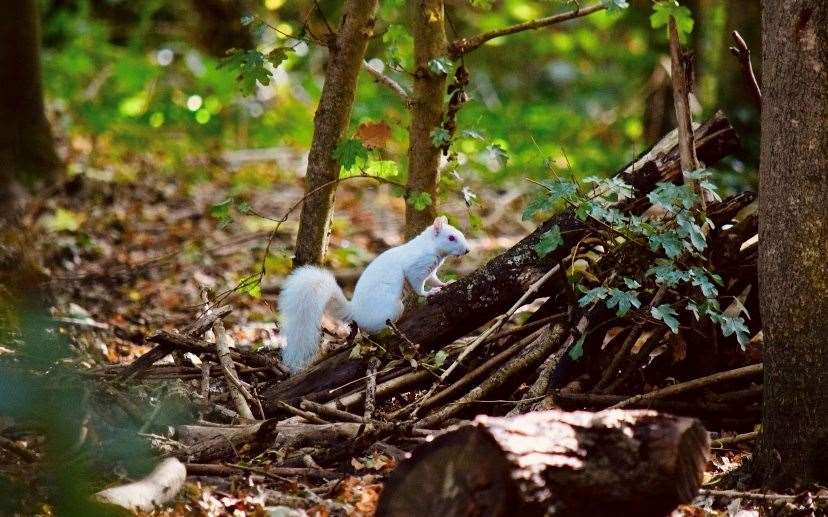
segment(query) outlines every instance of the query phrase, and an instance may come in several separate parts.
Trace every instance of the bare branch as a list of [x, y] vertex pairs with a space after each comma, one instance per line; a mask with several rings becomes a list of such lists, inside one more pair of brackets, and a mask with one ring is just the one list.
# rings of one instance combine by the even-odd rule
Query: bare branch
[[759, 363], [727, 371], [721, 372], [708, 376], [695, 379], [631, 397], [615, 404], [609, 409], [618, 409], [638, 404], [681, 394], [722, 382], [760, 374], [763, 370], [763, 365]]
[[232, 359], [230, 355], [229, 345], [227, 341], [227, 336], [221, 319], [217, 319], [213, 324], [213, 331], [215, 335], [217, 355], [226, 379], [228, 390], [235, 405], [240, 415], [244, 418], [250, 420], [255, 420], [245, 397], [251, 398], [249, 394], [243, 392], [244, 388], [239, 382]]
[[379, 83], [387, 87], [394, 93], [408, 106], [410, 105], [410, 96], [403, 86], [402, 86], [389, 76], [385, 75], [366, 61], [363, 61], [362, 68], [367, 72]]
[[750, 86], [750, 90], [757, 108], [761, 109], [762, 99], [762, 93], [753, 69], [750, 55], [750, 51], [746, 43], [739, 33], [740, 32], [734, 30], [731, 34], [734, 41], [734, 46], [729, 47], [729, 51], [737, 58], [740, 64], [745, 81]]
[[467, 38], [461, 38], [452, 42], [449, 47], [450, 55], [455, 58], [474, 50], [491, 40], [499, 37], [529, 30], [534, 30], [588, 15], [607, 8], [601, 3], [582, 8], [577, 8], [572, 11], [538, 19], [491, 31]]

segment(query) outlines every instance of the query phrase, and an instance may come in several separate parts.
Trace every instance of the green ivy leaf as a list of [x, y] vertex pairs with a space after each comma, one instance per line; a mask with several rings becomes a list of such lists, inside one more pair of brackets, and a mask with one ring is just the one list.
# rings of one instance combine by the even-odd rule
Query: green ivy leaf
[[709, 192], [713, 199], [718, 202], [722, 200], [721, 196], [717, 192], [718, 187], [710, 181], [704, 180], [699, 182], [699, 186], [706, 191]]
[[557, 201], [560, 199], [565, 199], [577, 193], [577, 186], [573, 181], [562, 179], [554, 179], [550, 180], [542, 180], [538, 182], [548, 190], [553, 200]]
[[636, 280], [631, 278], [626, 277], [622, 277], [625, 284], [629, 289], [633, 289], [640, 288], [641, 284]]
[[416, 211], [421, 211], [432, 204], [432, 199], [430, 194], [426, 192], [414, 191], [409, 195], [409, 201]]
[[218, 68], [229, 68], [238, 72], [237, 79], [241, 90], [246, 94], [252, 94], [255, 90], [257, 83], [267, 86], [271, 80], [271, 74], [265, 66], [266, 60], [266, 56], [257, 50], [244, 50], [232, 49], [227, 52], [228, 56], [220, 61]]
[[584, 221], [587, 219], [598, 206], [594, 203], [588, 200], [585, 200], [578, 205], [576, 209], [576, 216], [579, 220]]
[[346, 171], [350, 171], [360, 158], [366, 162], [369, 157], [368, 149], [364, 145], [362, 141], [355, 139], [346, 139], [339, 142], [334, 151], [332, 157], [339, 162]]
[[667, 232], [665, 233], [653, 235], [648, 238], [652, 251], [658, 251], [659, 247], [663, 249], [666, 255], [670, 258], [675, 258], [681, 255], [684, 250], [681, 238], [680, 238], [676, 232]]
[[610, 309], [617, 307], [616, 315], [622, 317], [628, 313], [631, 307], [640, 308], [641, 303], [637, 296], [639, 294], [634, 291], [622, 291], [616, 288], [612, 288], [608, 290], [609, 297], [606, 301], [606, 307]]
[[656, 307], [652, 307], [650, 312], [655, 319], [663, 321], [670, 329], [675, 334], [677, 334], [679, 329], [679, 321], [677, 318], [678, 315], [670, 304], [662, 304]]
[[621, 212], [618, 209], [610, 207], [605, 207], [598, 205], [593, 205], [590, 215], [597, 220], [605, 222], [610, 225], [618, 225], [623, 224], [627, 221], [627, 217]]
[[687, 7], [679, 5], [678, 0], [660, 0], [653, 5], [653, 12], [650, 18], [652, 28], [668, 27], [669, 17], [672, 16], [676, 19], [676, 26], [679, 40], [682, 44], [686, 43], [688, 34], [692, 31], [694, 24], [691, 11]]
[[554, 225], [553, 227], [542, 235], [539, 241], [533, 248], [537, 253], [539, 257], [543, 257], [560, 247], [564, 242], [560, 232], [560, 229], [558, 225]]
[[238, 212], [244, 215], [248, 215], [252, 213], [253, 209], [250, 203], [245, 201], [238, 203], [237, 208]]
[[267, 60], [271, 63], [274, 68], [278, 68], [287, 58], [289, 52], [294, 52], [294, 49], [287, 47], [277, 47], [269, 52], [267, 55]]
[[584, 355], [583, 346], [585, 339], [585, 335], [582, 335], [578, 340], [572, 347], [569, 352], [569, 356], [573, 361], [577, 361]]
[[673, 263], [668, 261], [652, 268], [647, 271], [647, 276], [655, 275], [655, 280], [658, 285], [668, 287], [672, 287], [683, 281], [685, 282], [690, 279], [690, 272], [677, 269]]
[[703, 295], [707, 298], [714, 298], [718, 295], [718, 291], [715, 286], [710, 280], [705, 270], [700, 267], [693, 267], [690, 271], [692, 279], [692, 285], [699, 287]]
[[651, 203], [659, 206], [671, 212], [676, 212], [678, 207], [682, 207], [689, 210], [697, 204], [699, 200], [695, 192], [687, 185], [677, 185], [667, 182], [660, 182], [647, 196]]
[[221, 223], [224, 224], [229, 223], [232, 219], [230, 210], [233, 203], [233, 198], [228, 198], [223, 201], [219, 203], [213, 205], [210, 209], [210, 215]]
[[627, 0], [602, 0], [603, 5], [606, 7], [607, 11], [612, 12], [622, 10], [628, 8], [629, 4]]
[[439, 350], [435, 355], [434, 360], [434, 365], [436, 368], [440, 368], [444, 365], [446, 360], [448, 357], [448, 353], [443, 350]]
[[633, 196], [633, 187], [627, 183], [619, 176], [616, 176], [612, 178], [601, 180], [598, 187], [599, 191], [604, 190], [606, 193], [611, 194], [615, 197], [614, 202], [620, 202]]
[[486, 148], [490, 155], [495, 158], [498, 162], [501, 168], [506, 166], [509, 158], [509, 153], [499, 144], [491, 144]]
[[689, 238], [692, 246], [698, 251], [703, 251], [707, 245], [704, 233], [702, 232], [702, 228], [690, 217], [682, 213], [676, 216], [676, 223], [679, 229], [679, 235], [684, 238]]
[[452, 70], [454, 65], [449, 58], [441, 56], [430, 60], [428, 63], [428, 68], [433, 74], [438, 75], [448, 75]]
[[712, 173], [706, 169], [701, 168], [695, 170], [684, 173], [684, 178], [691, 180], [704, 180], [710, 178], [712, 175]]
[[444, 146], [449, 144], [451, 140], [451, 136], [450, 132], [446, 129], [442, 127], [436, 127], [430, 134], [431, 141], [433, 146], [437, 148], [441, 148]]
[[723, 336], [727, 337], [731, 335], [735, 334], [738, 342], [742, 350], [746, 350], [746, 346], [750, 339], [750, 333], [749, 329], [746, 325], [743, 318], [735, 315], [734, 317], [722, 315], [720, 318], [720, 325]]
[[530, 201], [524, 209], [522, 216], [523, 221], [529, 220], [538, 213], [552, 209], [554, 206], [554, 202], [547, 192], [540, 192]]
[[608, 293], [608, 289], [604, 287], [600, 286], [584, 292], [587, 293], [582, 297], [578, 299], [579, 306], [584, 307], [598, 300], [603, 300], [607, 297]]
[[710, 298], [697, 303], [698, 302], [692, 301], [688, 302], [686, 309], [693, 313], [696, 320], [699, 321], [702, 316], [709, 316], [711, 320], [718, 323], [719, 321], [719, 315], [720, 307], [719, 303], [716, 299]]

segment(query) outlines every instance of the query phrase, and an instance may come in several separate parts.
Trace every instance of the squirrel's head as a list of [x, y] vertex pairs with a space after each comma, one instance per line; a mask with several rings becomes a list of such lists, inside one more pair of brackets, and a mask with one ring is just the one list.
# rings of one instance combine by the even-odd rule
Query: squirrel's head
[[449, 224], [445, 216], [439, 216], [434, 221], [432, 225], [424, 231], [429, 233], [433, 240], [438, 254], [442, 256], [461, 256], [469, 253], [470, 249], [463, 233]]

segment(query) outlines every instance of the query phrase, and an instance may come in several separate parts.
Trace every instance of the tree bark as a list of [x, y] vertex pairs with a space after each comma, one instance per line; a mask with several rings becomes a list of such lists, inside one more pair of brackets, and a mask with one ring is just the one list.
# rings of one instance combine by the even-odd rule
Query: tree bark
[[[408, 155], [409, 167], [407, 184], [409, 196], [406, 202], [405, 239], [411, 239], [432, 223], [436, 215], [438, 172], [440, 153], [439, 147], [433, 145], [431, 133], [441, 125], [445, 108], [445, 96], [447, 75], [430, 71], [429, 62], [434, 59], [447, 56], [447, 46], [443, 0], [420, 0], [416, 4], [413, 16], [413, 26], [415, 69], [413, 94], [411, 100], [411, 121], [409, 131], [409, 144]], [[431, 203], [422, 210], [417, 210], [412, 202], [411, 194], [426, 193], [431, 197]]]
[[[539, 279], [562, 259], [586, 231], [586, 226], [569, 210], [544, 223], [514, 246], [471, 274], [445, 287], [425, 305], [404, 316], [397, 324], [400, 331], [427, 352], [469, 333], [507, 310]], [[351, 360], [346, 349], [265, 391], [263, 403], [266, 413], [278, 411], [278, 400], [297, 402], [299, 398], [311, 394], [320, 394], [364, 375], [365, 367], [360, 361]], [[639, 213], [647, 208], [646, 195], [658, 181], [681, 181], [681, 171], [676, 132], [672, 132], [620, 172], [623, 178], [634, 187], [638, 201], [626, 202], [623, 208]], [[708, 164], [713, 164], [738, 148], [738, 140], [726, 117], [718, 114], [695, 130], [698, 155]], [[546, 256], [539, 258], [534, 248], [542, 235], [557, 224], [565, 238], [565, 244]], [[550, 280], [537, 295], [545, 297], [553, 285], [560, 286], [560, 280]]]
[[61, 163], [55, 151], [52, 135], [44, 110], [40, 58], [40, 26], [36, 0], [26, 0], [18, 2], [0, 2], [0, 84], [4, 85], [0, 90], [0, 199], [0, 216], [7, 215], [14, 202], [16, 186], [23, 185], [32, 186], [48, 181], [61, 169]]
[[347, 129], [355, 94], [357, 78], [361, 68], [368, 40], [372, 35], [378, 0], [348, 0], [339, 32], [329, 45], [330, 54], [320, 101], [314, 119], [314, 134], [309, 154], [305, 188], [307, 193], [314, 192], [305, 200], [301, 211], [294, 266], [321, 263], [326, 253], [336, 188], [335, 182], [339, 176], [340, 164], [333, 156], [334, 150]]
[[828, 4], [823, 0], [765, 0], [763, 4], [763, 87], [759, 225], [759, 262], [760, 304], [763, 322], [765, 375], [762, 437], [757, 459], [762, 478], [769, 486], [780, 487], [828, 480], [828, 340], [828, 270], [825, 265], [828, 252], [828, 153]]
[[508, 418], [478, 417], [473, 424], [460, 427], [427, 443], [393, 472], [386, 483], [377, 511], [377, 517], [440, 515], [444, 516], [571, 515], [587, 516], [614, 515], [664, 516], [679, 504], [691, 501], [700, 486], [709, 448], [707, 434], [699, 421], [647, 411], [611, 411], [597, 413], [548, 411]]

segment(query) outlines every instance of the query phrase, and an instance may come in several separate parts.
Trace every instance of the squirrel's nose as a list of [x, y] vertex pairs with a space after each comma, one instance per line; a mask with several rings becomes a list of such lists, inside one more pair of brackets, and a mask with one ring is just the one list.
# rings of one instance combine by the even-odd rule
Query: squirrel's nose
[[466, 248], [463, 254], [465, 255], [469, 253], [470, 251], [470, 249], [468, 248]]

